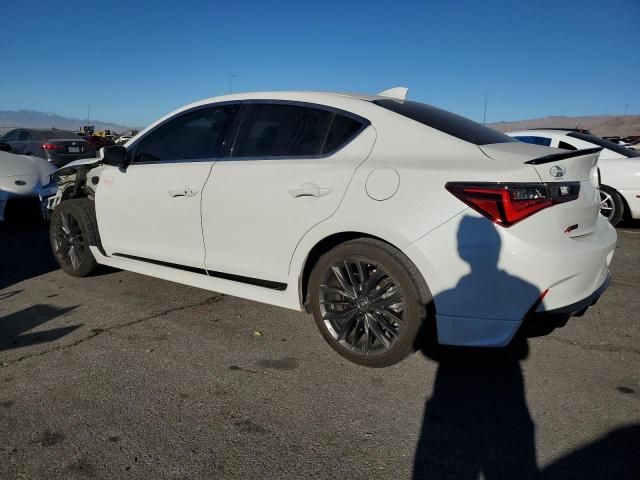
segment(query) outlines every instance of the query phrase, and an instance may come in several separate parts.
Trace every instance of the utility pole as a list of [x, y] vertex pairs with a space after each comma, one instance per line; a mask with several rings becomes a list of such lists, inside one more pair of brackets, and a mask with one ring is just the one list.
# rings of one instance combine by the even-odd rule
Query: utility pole
[[627, 113], [629, 104], [627, 102], [625, 106], [624, 116], [627, 116]]
[[490, 92], [486, 92], [488, 93], [485, 93], [484, 105], [483, 124], [486, 124], [486, 119], [487, 105], [488, 97], [490, 94]]
[[233, 77], [237, 77], [237, 75], [235, 74], [230, 73], [229, 76], [229, 94], [233, 93], [232, 92], [232, 79]]
[[87, 106], [87, 125], [91, 124], [90, 123], [90, 110], [91, 106], [89, 103]]

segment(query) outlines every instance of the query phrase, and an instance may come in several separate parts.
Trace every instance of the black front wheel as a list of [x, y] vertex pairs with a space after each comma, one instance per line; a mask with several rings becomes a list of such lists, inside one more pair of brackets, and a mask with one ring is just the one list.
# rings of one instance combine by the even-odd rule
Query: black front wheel
[[81, 277], [88, 276], [96, 269], [97, 263], [90, 250], [90, 245], [96, 245], [97, 231], [94, 206], [92, 201], [86, 198], [66, 200], [60, 203], [52, 213], [50, 224], [50, 240], [54, 256], [63, 271], [71, 275]]

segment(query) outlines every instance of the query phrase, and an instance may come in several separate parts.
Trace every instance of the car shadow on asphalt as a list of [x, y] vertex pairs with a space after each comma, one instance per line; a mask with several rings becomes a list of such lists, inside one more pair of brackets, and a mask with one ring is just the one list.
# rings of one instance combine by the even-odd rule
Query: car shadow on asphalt
[[6, 350], [50, 342], [58, 339], [74, 331], [82, 326], [82, 324], [74, 325], [29, 333], [24, 333], [65, 314], [70, 311], [74, 310], [77, 306], [62, 308], [44, 304], [42, 305], [35, 305], [13, 313], [0, 317], [0, 351]]
[[50, 272], [59, 268], [53, 256], [49, 242], [48, 225], [38, 220], [27, 222], [16, 222], [0, 223], [0, 290], [25, 280]]
[[[0, 223], [0, 291], [17, 283], [60, 269], [52, 253], [49, 237], [49, 224], [31, 215], [25, 218], [19, 218], [11, 221]], [[100, 266], [91, 276], [104, 275], [118, 271], [112, 267]], [[4, 296], [0, 295], [0, 301]]]

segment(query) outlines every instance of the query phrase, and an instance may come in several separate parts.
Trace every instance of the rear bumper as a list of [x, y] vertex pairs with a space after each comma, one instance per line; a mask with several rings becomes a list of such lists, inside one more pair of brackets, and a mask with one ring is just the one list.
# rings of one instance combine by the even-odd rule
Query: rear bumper
[[[604, 217], [598, 216], [596, 229], [586, 236], [570, 237], [563, 232], [563, 226], [550, 212], [541, 212], [527, 221], [507, 229], [495, 226], [474, 212], [465, 211], [462, 215], [452, 219], [441, 227], [404, 250], [421, 271], [432, 293], [435, 308], [439, 343], [451, 345], [495, 347], [507, 346], [531, 312], [538, 318], [568, 319], [571, 315], [579, 315], [602, 294], [608, 284], [609, 266], [616, 244], [616, 232]], [[476, 228], [458, 233], [463, 228], [464, 222], [474, 224]], [[538, 300], [543, 292], [547, 292], [542, 301]]]
[[546, 335], [550, 333], [557, 328], [563, 327], [572, 316], [580, 317], [585, 314], [588, 308], [596, 304], [599, 299], [611, 283], [611, 276], [609, 273], [604, 282], [592, 293], [583, 299], [569, 305], [551, 310], [543, 311], [532, 311], [527, 314], [521, 326], [521, 334], [526, 337], [532, 337]]
[[572, 316], [581, 316], [585, 312], [587, 308], [595, 304], [610, 284], [611, 280], [610, 272], [601, 286], [597, 288], [594, 292], [585, 298], [579, 301], [566, 306], [557, 308], [552, 310], [533, 312], [530, 314], [530, 318], [542, 317], [561, 319], [567, 319]]

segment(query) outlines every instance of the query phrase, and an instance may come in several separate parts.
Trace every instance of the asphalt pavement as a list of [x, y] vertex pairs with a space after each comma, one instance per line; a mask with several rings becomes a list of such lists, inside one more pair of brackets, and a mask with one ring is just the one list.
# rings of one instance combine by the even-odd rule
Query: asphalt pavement
[[597, 305], [548, 336], [520, 340], [504, 351], [471, 352], [455, 350], [417, 352], [393, 368], [369, 369], [346, 362], [325, 344], [310, 316], [299, 313], [126, 272], [107, 269], [85, 280], [71, 277], [58, 270], [49, 249], [46, 225], [0, 225], [0, 479], [113, 478], [185, 479], [190, 478], [256, 479], [553, 478], [640, 479], [640, 224], [618, 228], [619, 241], [612, 265], [613, 283]]

